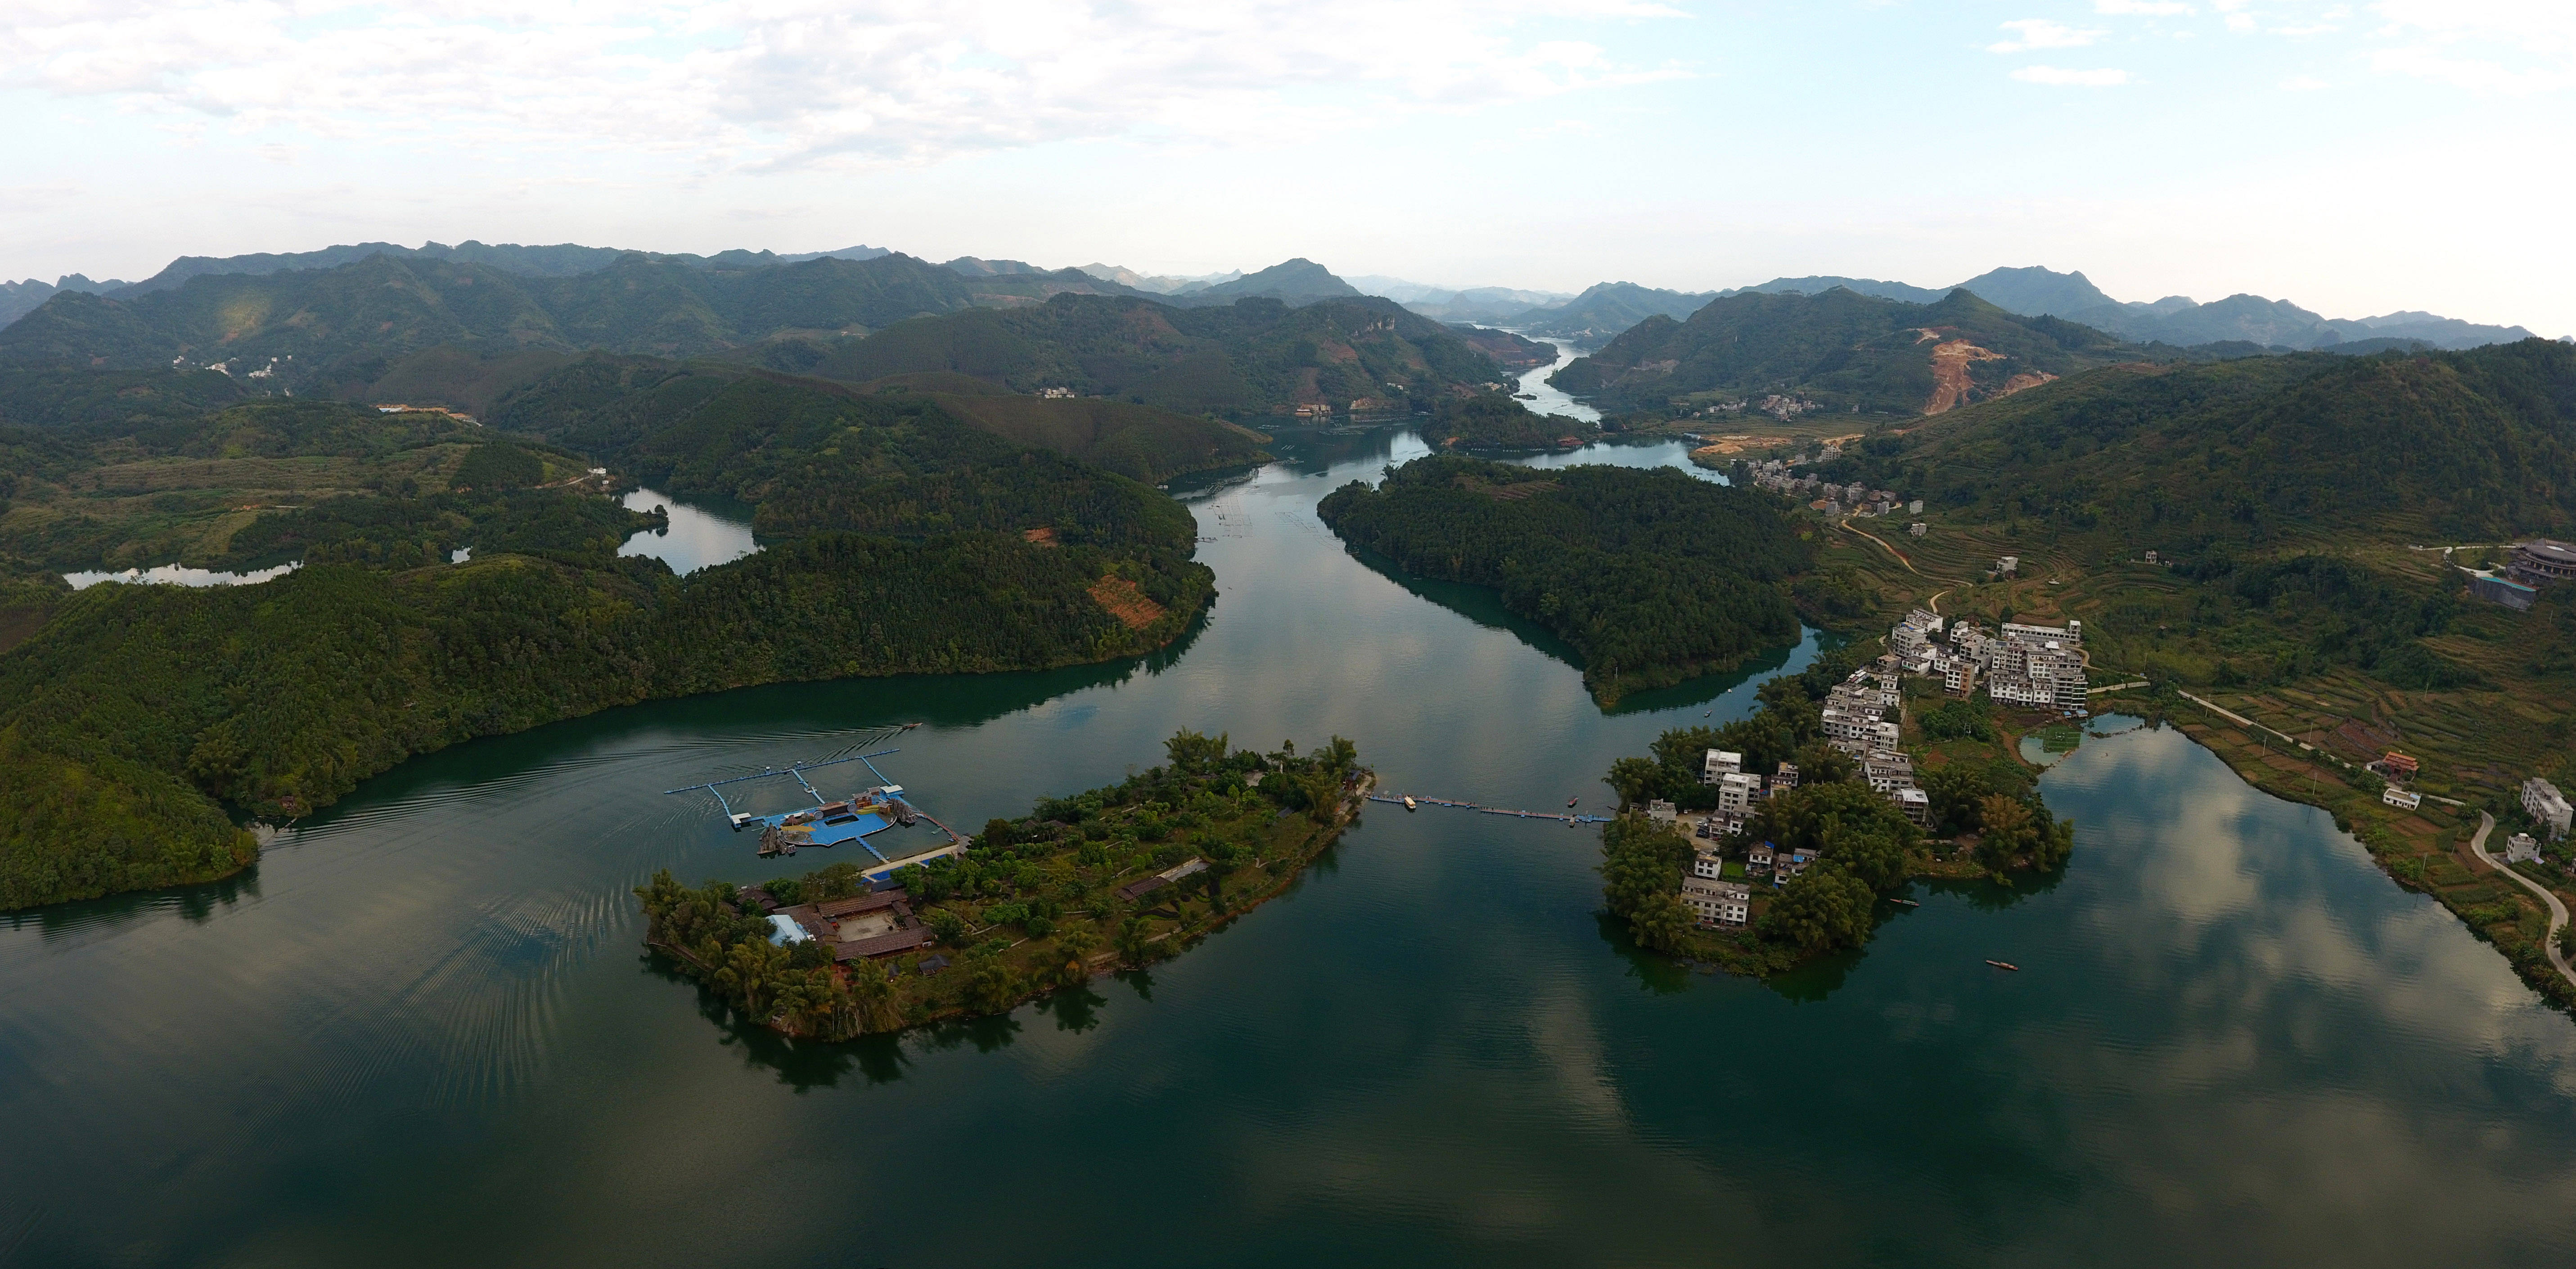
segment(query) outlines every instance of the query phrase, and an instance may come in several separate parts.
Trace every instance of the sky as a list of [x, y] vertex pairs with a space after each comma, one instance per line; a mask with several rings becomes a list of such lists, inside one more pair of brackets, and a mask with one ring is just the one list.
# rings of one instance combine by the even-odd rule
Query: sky
[[886, 247], [937, 260], [963, 255], [1197, 275], [1308, 256], [1343, 274], [1572, 291], [1608, 279], [1697, 291], [1817, 273], [1946, 285], [2003, 264], [2079, 270], [2120, 300], [2256, 293], [2343, 318], [2409, 309], [2576, 334], [2576, 0], [1805, 0], [1049, 0], [760, 0], [626, 5], [585, 0], [8, 0], [0, 22], [0, 277], [146, 277], [176, 256], [299, 250], [352, 241], [575, 242], [661, 251]]

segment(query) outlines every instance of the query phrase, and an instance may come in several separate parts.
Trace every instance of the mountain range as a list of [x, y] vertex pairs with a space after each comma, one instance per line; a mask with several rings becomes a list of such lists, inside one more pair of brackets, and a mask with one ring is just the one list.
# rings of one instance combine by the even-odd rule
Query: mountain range
[[1611, 410], [1739, 412], [1765, 397], [1789, 397], [1795, 411], [1937, 414], [1967, 403], [2003, 396], [2089, 368], [2137, 357], [2140, 350], [2094, 328], [2054, 317], [2017, 315], [1960, 287], [1928, 304], [1865, 295], [1839, 285], [1819, 293], [1744, 291], [1712, 300], [1681, 321], [1656, 313], [1549, 377], [1550, 384]]

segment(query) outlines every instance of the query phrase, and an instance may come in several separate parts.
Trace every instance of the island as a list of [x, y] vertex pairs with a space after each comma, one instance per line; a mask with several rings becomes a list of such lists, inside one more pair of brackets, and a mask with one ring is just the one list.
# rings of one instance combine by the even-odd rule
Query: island
[[1576, 448], [1597, 437], [1601, 430], [1598, 425], [1566, 415], [1541, 415], [1525, 407], [1517, 398], [1497, 391], [1450, 397], [1439, 402], [1425, 436], [1452, 448], [1514, 451], [1538, 451]]
[[1166, 762], [1113, 785], [1038, 803], [1027, 817], [991, 820], [965, 852], [898, 869], [878, 888], [866, 884], [856, 864], [842, 863], [748, 888], [716, 880], [687, 888], [665, 868], [636, 891], [646, 915], [646, 944], [753, 1023], [793, 1035], [835, 1041], [993, 1013], [1121, 968], [1137, 969], [1186, 950], [1287, 889], [1355, 821], [1374, 776], [1343, 737], [1301, 756], [1292, 742], [1271, 753], [1232, 748], [1228, 737], [1182, 730], [1165, 742]]
[[1819, 593], [1803, 582], [1813, 559], [1815, 529], [1792, 521], [1772, 496], [1706, 481], [1676, 470], [1589, 466], [1541, 470], [1453, 455], [1434, 455], [1398, 467], [1376, 488], [1355, 481], [1323, 499], [1317, 514], [1348, 545], [1385, 557], [1406, 572], [1497, 589], [1507, 609], [1563, 638], [1583, 656], [1584, 683], [1605, 707], [1628, 693], [1734, 667], [1763, 650], [1784, 647], [1799, 638], [1799, 606]]
[[1905, 677], [1895, 653], [1864, 663], [1857, 647], [1822, 655], [1804, 671], [1762, 684], [1756, 713], [1722, 726], [1667, 730], [1647, 755], [1620, 759], [1605, 778], [1618, 793], [1622, 811], [1602, 832], [1604, 904], [1643, 949], [1748, 975], [1772, 974], [1868, 941], [1883, 900], [1915, 878], [1986, 878], [2009, 885], [2019, 873], [2054, 873], [2072, 856], [2074, 825], [2051, 814], [1989, 702], [1961, 699], [1908, 710], [1907, 699], [1924, 699], [1925, 679]]

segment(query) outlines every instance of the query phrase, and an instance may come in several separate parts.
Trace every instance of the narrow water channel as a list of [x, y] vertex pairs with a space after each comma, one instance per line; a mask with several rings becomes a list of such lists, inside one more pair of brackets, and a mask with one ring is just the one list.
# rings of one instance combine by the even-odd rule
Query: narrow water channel
[[[413, 760], [280, 837], [256, 869], [228, 883], [0, 918], [0, 1265], [1692, 1265], [2565, 1265], [2576, 1226], [2576, 1025], [2535, 1003], [2501, 959], [2428, 901], [2394, 889], [2320, 812], [2265, 798], [2171, 730], [2086, 739], [2043, 777], [2050, 803], [2080, 826], [2074, 863], [2052, 881], [1918, 889], [1866, 950], [1767, 984], [1695, 974], [1635, 953], [1597, 914], [1594, 832], [1457, 811], [1376, 809], [1298, 888], [1175, 963], [974, 1024], [844, 1046], [798, 1045], [740, 1025], [643, 954], [632, 888], [658, 868], [749, 881], [773, 874], [699, 802], [661, 790], [834, 749], [877, 723], [923, 720], [880, 765], [942, 819], [972, 824], [1158, 761], [1162, 737], [1188, 726], [1264, 746], [1351, 736], [1391, 789], [1530, 808], [1607, 804], [1601, 772], [1670, 726], [1741, 716], [1761, 675], [1804, 665], [1815, 644], [1603, 714], [1560, 649], [1474, 591], [1395, 576], [1343, 550], [1312, 515], [1322, 494], [1424, 450], [1410, 431], [1282, 437], [1278, 463], [1186, 487], [1222, 594], [1203, 627], [1154, 658], [1051, 673], [789, 685], [625, 709]], [[1588, 450], [1592, 459], [1680, 462], [1671, 442]]]

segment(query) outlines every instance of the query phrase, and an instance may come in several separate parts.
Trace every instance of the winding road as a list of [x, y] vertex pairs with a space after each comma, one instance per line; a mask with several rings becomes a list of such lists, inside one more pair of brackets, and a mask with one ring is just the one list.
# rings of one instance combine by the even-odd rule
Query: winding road
[[2557, 896], [2547, 888], [2498, 861], [2486, 851], [2484, 844], [2495, 824], [2492, 814], [2481, 812], [2481, 823], [2469, 845], [2478, 859], [2537, 895], [2544, 901], [2550, 914], [2550, 923], [2544, 939], [2544, 949], [2551, 963], [2572, 985], [2576, 985], [2576, 974], [2559, 945], [2558, 936], [2569, 920], [2568, 910]]

